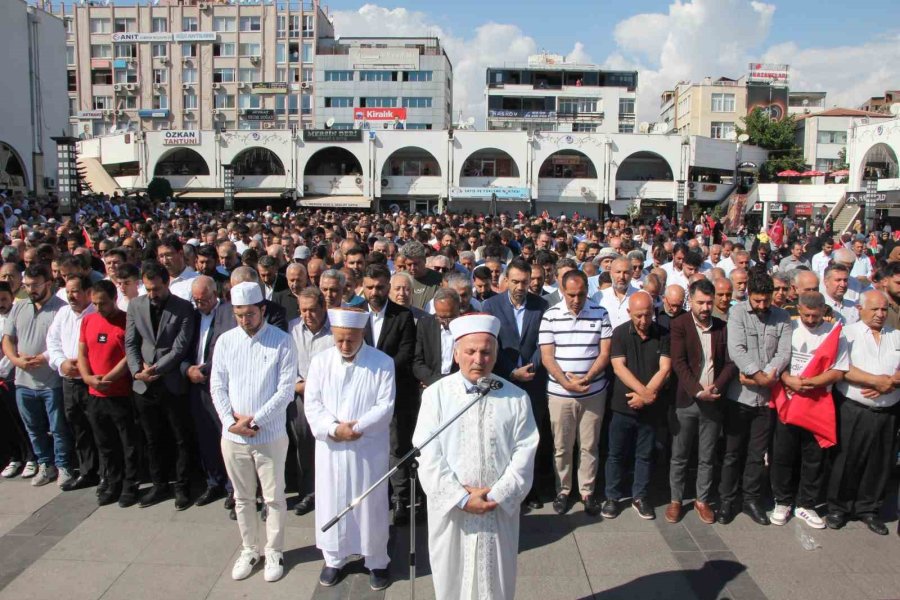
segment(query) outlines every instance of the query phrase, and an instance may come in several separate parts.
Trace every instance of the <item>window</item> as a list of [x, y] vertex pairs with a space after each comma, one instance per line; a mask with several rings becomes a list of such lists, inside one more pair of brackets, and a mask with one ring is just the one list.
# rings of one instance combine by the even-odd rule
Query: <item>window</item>
[[303, 43], [303, 49], [302, 62], [308, 63], [312, 63], [314, 59], [313, 45], [311, 44]]
[[163, 58], [167, 57], [167, 52], [168, 44], [151, 44], [151, 53], [154, 58]]
[[711, 125], [710, 137], [716, 139], [726, 139], [733, 133], [735, 133], [735, 124], [732, 122], [712, 122]]
[[229, 83], [235, 81], [235, 69], [231, 68], [217, 68], [213, 70], [213, 82], [218, 83]]
[[373, 81], [371, 82], [380, 81], [391, 81], [395, 80], [394, 76], [394, 72], [390, 71], [359, 71], [360, 81]]
[[247, 17], [240, 17], [240, 31], [245, 32], [256, 32], [261, 31], [261, 17], [257, 16], [251, 16]]
[[289, 43], [287, 48], [288, 62], [300, 62], [300, 48], [298, 43]]
[[238, 73], [239, 81], [242, 82], [259, 82], [261, 77], [260, 70], [256, 68], [240, 68]]
[[303, 38], [310, 38], [314, 37], [314, 19], [313, 15], [308, 14], [303, 16], [302, 33]]
[[574, 123], [572, 127], [572, 132], [596, 132], [597, 128], [597, 123]]
[[635, 115], [635, 100], [632, 98], [619, 98], [619, 112], [620, 116], [627, 115]]
[[74, 116], [78, 111], [78, 99], [70, 97], [69, 99], [68, 97], [69, 116]]
[[137, 58], [137, 48], [135, 44], [114, 44], [115, 58]]
[[187, 32], [195, 32], [199, 31], [198, 21], [197, 17], [182, 17], [182, 31]]
[[214, 43], [213, 46], [213, 57], [234, 57], [235, 53], [236, 45], [233, 43]]
[[311, 114], [312, 110], [312, 98], [309, 94], [301, 96], [301, 113], [305, 115]]
[[75, 46], [67, 46], [66, 51], [66, 64], [69, 66], [74, 66], [76, 62], [75, 57]]
[[403, 97], [402, 100], [402, 107], [409, 108], [432, 108], [432, 97]]
[[343, 70], [326, 70], [324, 73], [324, 81], [328, 82], [332, 81], [336, 82], [347, 81], [353, 81], [353, 71]]
[[377, 108], [392, 108], [396, 107], [396, 98], [390, 97], [371, 97], [365, 98], [360, 98], [360, 107]]
[[301, 33], [300, 19], [300, 15], [291, 15], [289, 19], [288, 24], [289, 37], [293, 38], [300, 37]]
[[123, 108], [132, 110], [137, 109], [138, 105], [137, 100], [138, 100], [137, 96], [129, 95], [130, 96], [125, 96], [120, 100], [120, 104]]
[[191, 114], [184, 115], [183, 126], [182, 126], [184, 130], [198, 130], [198, 125], [194, 118]]
[[276, 72], [275, 81], [284, 82], [288, 81], [287, 78], [287, 69], [283, 68], [276, 68]]
[[107, 59], [112, 57], [112, 46], [107, 44], [92, 44], [90, 50], [92, 60], [93, 59]]
[[294, 115], [298, 114], [299, 110], [299, 103], [298, 96], [294, 95], [280, 95], [275, 98], [275, 110], [276, 114], [283, 115], [285, 114]]
[[155, 94], [153, 97], [153, 109], [167, 110], [169, 108], [168, 99], [167, 95], [163, 94]]
[[599, 100], [595, 98], [559, 98], [559, 112], [566, 114], [590, 114], [599, 113], [598, 108]]
[[67, 71], [67, 92], [77, 92], [77, 79], [76, 70], [72, 69]]
[[114, 22], [114, 33], [126, 33], [135, 31], [135, 19], [125, 18], [116, 18]]
[[406, 130], [432, 130], [432, 124], [418, 123], [406, 123]]
[[90, 18], [90, 32], [93, 34], [107, 34], [111, 32], [111, 21], [107, 18]]
[[403, 80], [413, 82], [428, 82], [432, 81], [433, 71], [409, 71], [403, 73]]
[[235, 95], [223, 92], [219, 92], [214, 95], [214, 108], [219, 109], [233, 109], [235, 106]]
[[246, 57], [248, 56], [253, 57], [259, 57], [261, 54], [261, 45], [258, 43], [240, 43], [239, 46], [239, 56]]
[[821, 144], [847, 144], [847, 131], [828, 131], [820, 130], [818, 132], [817, 141]]
[[259, 109], [261, 106], [261, 96], [252, 94], [240, 94], [238, 98], [238, 105], [240, 109]]
[[197, 44], [193, 43], [182, 43], [182, 56], [189, 58], [194, 58], [198, 56], [198, 49]]
[[192, 91], [188, 91], [183, 94], [183, 109], [198, 109], [198, 98], [197, 94]]
[[153, 82], [156, 84], [164, 84], [168, 83], [168, 69], [153, 69]]
[[192, 84], [197, 82], [198, 78], [198, 69], [193, 67], [190, 68], [186, 67], [182, 69], [182, 83], [187, 83]]
[[312, 82], [314, 78], [314, 73], [313, 69], [309, 68], [303, 68], [302, 70], [301, 81], [306, 82]]
[[711, 112], [735, 112], [735, 95], [726, 93], [713, 93], [711, 96]]
[[67, 16], [64, 20], [64, 25], [67, 36], [74, 35], [74, 20]]
[[166, 17], [153, 17], [151, 20], [151, 28], [152, 32], [161, 33], [168, 31], [168, 25]]
[[91, 81], [92, 85], [108, 85], [113, 83], [113, 77], [111, 69], [96, 69], [91, 71]]
[[239, 129], [244, 130], [257, 130], [261, 128], [261, 122], [257, 121], [240, 120], [239, 123]]
[[276, 63], [287, 63], [287, 47], [285, 43], [280, 43], [276, 45]]
[[217, 32], [234, 32], [236, 29], [236, 21], [234, 17], [213, 17], [213, 30]]
[[294, 83], [298, 83], [300, 81], [300, 77], [301, 69], [298, 67], [293, 67], [288, 69], [288, 82]]
[[133, 84], [138, 83], [138, 74], [136, 69], [117, 69], [115, 72], [115, 83], [122, 83], [126, 84], [130, 83]]
[[281, 38], [286, 37], [287, 29], [287, 16], [283, 15], [278, 15], [276, 22], [276, 31], [277, 37]]
[[619, 123], [618, 130], [619, 133], [623, 133], [630, 134], [634, 133], [634, 123]]
[[113, 104], [111, 96], [93, 96], [92, 103], [93, 110], [100, 110], [113, 109]]
[[354, 97], [324, 97], [324, 108], [354, 108]]
[[815, 167], [818, 171], [827, 172], [832, 171], [836, 169], [840, 166], [841, 160], [839, 159], [817, 159]]

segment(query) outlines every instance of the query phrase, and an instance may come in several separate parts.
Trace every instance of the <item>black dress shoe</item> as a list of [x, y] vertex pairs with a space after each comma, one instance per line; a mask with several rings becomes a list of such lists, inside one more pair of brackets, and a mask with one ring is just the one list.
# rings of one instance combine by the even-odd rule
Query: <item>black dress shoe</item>
[[585, 499], [583, 499], [585, 513], [589, 515], [595, 517], [600, 515], [602, 509], [602, 505], [599, 499], [592, 495]]
[[402, 500], [393, 501], [393, 526], [403, 526], [409, 524], [409, 513], [407, 503]]
[[601, 515], [606, 519], [613, 519], [620, 515], [620, 509], [617, 501], [612, 499], [607, 499], [602, 505], [601, 511]]
[[388, 569], [372, 569], [370, 572], [370, 588], [374, 591], [380, 591], [386, 589], [390, 584], [390, 575]]
[[308, 495], [301, 499], [294, 508], [295, 515], [301, 516], [307, 514], [312, 511], [315, 507], [315, 499], [314, 495]]
[[235, 501], [234, 497], [233, 492], [228, 494], [224, 503], [224, 508], [227, 510], [233, 510], [235, 507]]
[[846, 516], [842, 513], [836, 512], [830, 512], [825, 516], [824, 521], [828, 528], [836, 530], [843, 528], [846, 524], [847, 520]]
[[544, 504], [539, 498], [535, 497], [534, 498], [526, 499], [526, 506], [528, 509], [537, 510], [543, 508]]
[[195, 506], [204, 506], [216, 501], [225, 496], [225, 490], [220, 486], [209, 486], [195, 501]]
[[138, 490], [136, 486], [126, 486], [119, 497], [118, 504], [121, 508], [127, 508], [135, 505], [138, 501]]
[[181, 511], [185, 510], [190, 507], [193, 503], [188, 492], [182, 489], [175, 489], [175, 506], [176, 510]]
[[97, 496], [99, 496], [108, 489], [109, 483], [108, 479], [101, 477], [97, 485], [96, 492]]
[[734, 518], [734, 508], [731, 502], [723, 502], [719, 507], [716, 513], [716, 522], [723, 525], [729, 524]]
[[645, 499], [641, 498], [634, 498], [631, 505], [641, 518], [647, 520], [654, 520], [656, 517], [654, 506]]
[[168, 499], [170, 496], [170, 492], [168, 486], [155, 485], [140, 498], [140, 507], [143, 508], [149, 507]]
[[770, 524], [770, 520], [765, 510], [760, 501], [754, 499], [753, 501], [745, 502], [743, 508], [743, 512], [749, 516], [757, 524], [766, 526]]
[[868, 515], [861, 518], [861, 521], [867, 526], [869, 530], [876, 534], [885, 536], [889, 534], [889, 530], [883, 521], [876, 516], [872, 515]]
[[320, 574], [319, 580], [319, 584], [325, 587], [331, 587], [335, 585], [340, 581], [342, 570], [338, 568], [324, 566]]
[[236, 510], [233, 506], [229, 511], [229, 519], [233, 521], [237, 521]]
[[77, 490], [95, 486], [99, 483], [99, 478], [95, 475], [80, 475], [75, 479], [70, 481], [61, 486], [61, 490], [65, 492]]
[[553, 501], [552, 505], [554, 510], [557, 514], [562, 515], [569, 511], [569, 499], [568, 495], [564, 494], [559, 494]]
[[107, 488], [103, 493], [98, 496], [97, 500], [99, 506], [106, 506], [117, 502], [121, 496], [121, 488], [118, 486], [112, 486]]

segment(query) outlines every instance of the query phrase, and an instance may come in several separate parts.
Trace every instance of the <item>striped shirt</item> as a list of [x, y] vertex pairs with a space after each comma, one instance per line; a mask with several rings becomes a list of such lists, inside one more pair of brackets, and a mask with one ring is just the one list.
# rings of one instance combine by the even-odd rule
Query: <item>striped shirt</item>
[[[289, 334], [264, 322], [262, 327], [250, 338], [241, 327], [236, 327], [222, 334], [218, 340], [213, 354], [210, 389], [214, 404], [222, 424], [224, 438], [239, 444], [268, 444], [286, 435], [286, 408], [293, 399], [298, 365], [293, 340]], [[227, 430], [234, 422], [233, 413], [244, 415], [253, 415], [253, 423], [259, 426], [259, 430], [254, 437], [245, 437], [231, 433]]]
[[[612, 329], [607, 311], [594, 301], [588, 299], [578, 315], [573, 315], [563, 300], [546, 311], [542, 319], [539, 334], [539, 345], [554, 345], [555, 349], [554, 356], [562, 371], [578, 375], [586, 374], [600, 353], [600, 340], [612, 338]], [[565, 389], [551, 375], [548, 381], [547, 393], [551, 395], [572, 398], [581, 398], [593, 395], [605, 389], [608, 383], [604, 372], [591, 382], [589, 390], [585, 393], [575, 394]]]

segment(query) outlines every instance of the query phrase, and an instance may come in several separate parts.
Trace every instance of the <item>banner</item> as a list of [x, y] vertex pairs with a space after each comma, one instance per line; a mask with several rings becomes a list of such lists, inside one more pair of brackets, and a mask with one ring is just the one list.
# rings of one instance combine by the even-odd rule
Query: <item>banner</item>
[[489, 109], [488, 114], [489, 118], [511, 118], [533, 120], [547, 120], [556, 118], [556, 111], [538, 110], [515, 110], [493, 109]]
[[457, 199], [481, 199], [490, 200], [494, 194], [498, 200], [530, 201], [530, 189], [526, 187], [451, 187], [450, 192], [450, 197], [451, 201]]
[[285, 82], [258, 82], [254, 83], [251, 83], [251, 94], [284, 94], [288, 93], [288, 84]]
[[168, 130], [163, 132], [163, 146], [184, 145], [199, 145], [201, 142], [200, 130]]
[[335, 143], [358, 142], [362, 142], [362, 131], [357, 129], [304, 129], [303, 132], [303, 138], [305, 142], [324, 142]]
[[169, 109], [147, 109], [145, 110], [138, 110], [138, 116], [141, 118], [167, 118], [169, 115]]
[[271, 109], [244, 109], [242, 112], [242, 118], [247, 121], [275, 121], [275, 111]]
[[172, 34], [163, 32], [161, 33], [113, 33], [111, 39], [113, 43], [137, 43], [160, 42], [168, 42], [172, 40]]
[[194, 42], [215, 41], [217, 40], [217, 36], [216, 32], [177, 32], [173, 34], [173, 40], [176, 42]]
[[786, 86], [789, 82], [790, 65], [785, 64], [757, 63], [750, 63], [749, 68], [748, 82], [777, 83]]
[[406, 108], [354, 108], [354, 128], [359, 129], [405, 129], [407, 114]]
[[760, 84], [747, 85], [747, 112], [750, 113], [757, 108], [761, 108], [772, 120], [781, 121], [787, 115], [788, 95], [788, 88]]

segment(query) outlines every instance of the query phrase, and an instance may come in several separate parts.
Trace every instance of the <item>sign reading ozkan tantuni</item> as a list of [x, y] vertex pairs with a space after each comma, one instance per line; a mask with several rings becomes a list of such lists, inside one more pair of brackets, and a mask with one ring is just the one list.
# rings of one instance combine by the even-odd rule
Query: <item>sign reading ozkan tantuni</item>
[[196, 130], [168, 130], [164, 132], [163, 141], [163, 145], [200, 145], [200, 131]]

